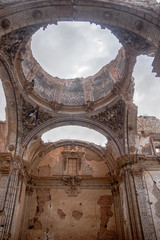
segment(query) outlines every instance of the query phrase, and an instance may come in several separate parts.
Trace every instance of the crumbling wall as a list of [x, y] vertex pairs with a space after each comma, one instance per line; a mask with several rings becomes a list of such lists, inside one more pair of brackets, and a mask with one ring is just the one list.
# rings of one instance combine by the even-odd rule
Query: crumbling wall
[[139, 116], [137, 120], [137, 132], [140, 134], [147, 135], [145, 136], [152, 134], [160, 134], [160, 120], [153, 116]]
[[[39, 164], [34, 174], [35, 176], [40, 177], [51, 177], [57, 175], [64, 175], [64, 168], [63, 157], [62, 153], [64, 149], [63, 150], [63, 146], [54, 150], [47, 154]], [[86, 148], [82, 148], [85, 154], [82, 158], [81, 161], [81, 169], [78, 174], [85, 175], [89, 175], [95, 177], [105, 177], [108, 172], [108, 168], [105, 163], [103, 159], [103, 158], [93, 151]]]
[[105, 237], [114, 237], [111, 239], [116, 239], [116, 230], [114, 213], [113, 198], [110, 190], [104, 189], [81, 189], [81, 191], [77, 197], [69, 197], [65, 190], [65, 189], [56, 188], [46, 189], [37, 189], [34, 193], [32, 199], [30, 216], [28, 225], [27, 236], [27, 240], [41, 239], [47, 235], [49, 239], [54, 236], [54, 240], [76, 240], [96, 240], [99, 235], [99, 239], [107, 239], [102, 237], [102, 232], [104, 236], [103, 230], [105, 229]]
[[137, 120], [137, 135], [135, 147], [136, 149], [136, 153], [149, 155], [153, 155], [158, 154], [156, 151], [156, 146], [160, 140], [160, 120], [155, 117], [151, 116], [139, 116]]

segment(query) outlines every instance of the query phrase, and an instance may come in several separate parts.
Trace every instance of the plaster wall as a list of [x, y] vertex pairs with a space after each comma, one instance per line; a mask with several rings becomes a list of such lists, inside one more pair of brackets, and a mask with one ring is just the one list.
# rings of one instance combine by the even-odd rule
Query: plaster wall
[[25, 185], [24, 183], [20, 183], [19, 187], [19, 191], [18, 191], [16, 203], [15, 208], [13, 219], [13, 222], [11, 230], [11, 235], [13, 240], [17, 240], [19, 235], [21, 224], [22, 216], [24, 209], [25, 192]]
[[[63, 175], [64, 173], [63, 158], [62, 151], [65, 150], [61, 147], [54, 150], [47, 154], [39, 164], [36, 170], [35, 171], [34, 175], [38, 177], [51, 177], [57, 175]], [[81, 163], [81, 169], [78, 174], [81, 175], [89, 175], [93, 177], [105, 177], [108, 172], [108, 168], [105, 163], [103, 159], [97, 154], [94, 152], [86, 148], [82, 148], [85, 154], [82, 158]]]
[[[101, 238], [97, 238], [99, 232], [107, 235], [112, 236], [112, 239], [116, 239], [116, 235], [113, 202], [113, 198], [111, 194], [110, 190], [104, 189], [82, 189], [77, 197], [69, 197], [64, 189], [41, 189], [37, 188], [34, 192], [32, 199], [30, 216], [27, 234], [27, 240], [43, 239], [47, 235], [47, 231], [49, 237], [54, 236], [54, 240], [68, 240], [72, 239], [81, 240], [83, 239], [88, 240], [92, 240], [103, 239]], [[108, 215], [107, 219], [104, 215]], [[105, 227], [101, 225], [104, 223]], [[101, 210], [103, 205], [103, 211]], [[104, 218], [106, 222], [103, 221]], [[36, 210], [39, 209], [39, 212]]]

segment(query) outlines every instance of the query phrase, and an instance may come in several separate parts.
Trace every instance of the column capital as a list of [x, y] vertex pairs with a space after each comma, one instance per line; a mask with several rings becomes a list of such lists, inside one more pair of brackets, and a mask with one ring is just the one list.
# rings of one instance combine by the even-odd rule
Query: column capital
[[130, 167], [135, 164], [140, 163], [141, 163], [147, 160], [147, 157], [144, 155], [131, 154], [127, 154], [127, 155], [122, 156], [117, 159], [119, 168], [123, 168]]

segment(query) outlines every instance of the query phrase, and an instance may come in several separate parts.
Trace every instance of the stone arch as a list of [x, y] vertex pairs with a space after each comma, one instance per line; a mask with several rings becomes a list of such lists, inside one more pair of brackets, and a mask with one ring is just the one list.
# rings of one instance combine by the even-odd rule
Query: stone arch
[[106, 137], [113, 140], [115, 144], [120, 155], [123, 155], [124, 153], [124, 148], [123, 144], [116, 134], [110, 129], [106, 126], [104, 126], [97, 122], [92, 120], [80, 117], [73, 116], [71, 117], [61, 118], [51, 119], [41, 124], [33, 129], [25, 138], [23, 142], [23, 147], [24, 149], [22, 155], [24, 155], [24, 152], [28, 145], [31, 140], [38, 136], [40, 137], [41, 135], [47, 131], [57, 127], [68, 125], [74, 125], [87, 127], [95, 130], [99, 132]]
[[6, 99], [7, 108], [6, 121], [7, 134], [6, 139], [6, 151], [8, 150], [7, 148], [11, 149], [12, 152], [14, 148], [15, 152], [16, 150], [16, 149], [18, 145], [18, 135], [19, 121], [17, 121], [18, 115], [18, 108], [17, 106], [18, 96], [15, 90], [16, 84], [15, 86], [14, 76], [13, 78], [14, 75], [5, 57], [1, 54], [0, 55], [0, 76], [4, 87], [4, 91]]
[[[34, 171], [38, 165], [49, 152], [51, 152], [51, 151], [61, 147], [70, 145], [71, 144], [76, 145], [87, 148], [87, 149], [91, 150], [96, 153], [96, 154], [100, 156], [106, 164], [110, 172], [114, 169], [110, 160], [110, 158], [108, 162], [107, 159], [105, 157], [106, 152], [105, 151], [102, 147], [100, 147], [95, 144], [90, 143], [78, 140], [62, 140], [57, 142], [48, 144], [42, 147], [38, 153], [34, 156], [30, 164], [30, 171], [34, 172]], [[115, 165], [116, 167], [116, 162]]]
[[[78, 3], [70, 1], [66, 1], [61, 3], [57, 2], [53, 3], [47, 2], [43, 5], [40, 1], [36, 3], [36, 7], [31, 3], [17, 4], [15, 9], [11, 7], [9, 13], [4, 13], [1, 22], [0, 36], [1, 36], [19, 28], [31, 26], [37, 24], [43, 25], [50, 23], [57, 23], [57, 21], [85, 21], [94, 22], [101, 25], [103, 27], [115, 26], [129, 31], [135, 33], [151, 42], [154, 46], [158, 46], [159, 35], [158, 20], [155, 15], [150, 16], [149, 12], [140, 8], [135, 7], [125, 3], [112, 2], [96, 1], [92, 2], [88, 1], [82, 2], [84, 1], [78, 1]], [[17, 26], [17, 20], [19, 23]]]

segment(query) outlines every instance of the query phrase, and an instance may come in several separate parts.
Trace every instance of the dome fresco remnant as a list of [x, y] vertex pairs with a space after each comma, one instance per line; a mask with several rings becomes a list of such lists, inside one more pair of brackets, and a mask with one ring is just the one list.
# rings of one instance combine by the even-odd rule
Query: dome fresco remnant
[[126, 62], [126, 58], [124, 49], [120, 50], [118, 55], [115, 60], [114, 60], [105, 66], [99, 71], [94, 75], [86, 78], [62, 79], [58, 77], [53, 77], [46, 73], [40, 66], [33, 57], [31, 52], [30, 45], [30, 41], [26, 48], [26, 51], [23, 58], [22, 66], [25, 77], [27, 81], [31, 82], [34, 73], [34, 90], [35, 94], [45, 99], [50, 102], [52, 101], [56, 101], [64, 105], [82, 105], [89, 101], [96, 101], [104, 97], [111, 92], [111, 90], [114, 84], [120, 80], [123, 76], [125, 69]]

